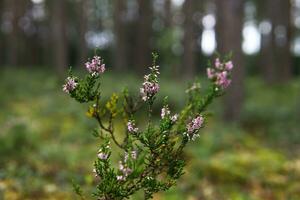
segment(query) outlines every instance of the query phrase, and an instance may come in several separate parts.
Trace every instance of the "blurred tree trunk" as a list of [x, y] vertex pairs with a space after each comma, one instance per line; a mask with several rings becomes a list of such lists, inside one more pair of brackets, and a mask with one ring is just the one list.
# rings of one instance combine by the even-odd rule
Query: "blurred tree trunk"
[[20, 16], [19, 5], [17, 4], [17, 0], [7, 0], [7, 1], [9, 12], [11, 12], [11, 31], [8, 38], [8, 43], [7, 47], [8, 51], [8, 65], [13, 66], [13, 67], [17, 66], [19, 60], [18, 47], [20, 31], [18, 24]]
[[266, 34], [262, 34], [262, 41], [261, 64], [262, 62], [264, 80], [271, 85], [275, 83], [281, 82], [285, 82], [289, 80], [291, 76], [291, 64], [291, 53], [290, 49], [291, 45], [291, 36], [292, 32], [291, 19], [291, 2], [288, 0], [266, 0], [264, 6], [266, 12], [263, 14], [267, 21], [271, 23], [271, 29], [270, 33]]
[[235, 66], [233, 73], [233, 78], [232, 83], [225, 98], [225, 106], [224, 117], [226, 121], [234, 121], [239, 119], [243, 101], [244, 93], [244, 83], [245, 73], [243, 55], [241, 47], [242, 39], [243, 18], [244, 4], [244, 0], [216, 0], [217, 12], [217, 42], [218, 50], [222, 55], [233, 51], [233, 62]]
[[26, 3], [26, 1], [11, 0], [6, 0], [6, 6], [5, 6], [10, 14], [10, 19], [11, 29], [8, 36], [6, 41], [7, 45], [6, 46], [8, 54], [7, 53], [8, 61], [8, 65], [15, 67], [16, 66], [20, 64], [22, 47], [23, 43], [22, 39], [23, 35], [22, 34], [22, 30], [20, 24], [20, 20], [24, 13], [24, 3]]
[[[269, 84], [273, 84], [276, 80], [276, 70], [274, 56], [275, 47], [274, 36], [272, 33], [272, 27], [271, 28], [269, 33], [269, 30], [261, 30], [263, 31], [261, 41], [261, 59], [262, 73], [265, 81]], [[270, 23], [270, 27], [272, 24], [273, 7], [271, 6], [273, 2], [273, 0], [266, 0], [264, 3], [263, 7], [264, 7], [263, 11], [267, 17], [267, 19], [266, 23]], [[264, 27], [264, 29], [268, 29], [268, 27]]]
[[52, 46], [54, 61], [54, 65], [57, 72], [60, 77], [63, 77], [66, 71], [66, 70], [68, 63], [67, 59], [68, 55], [68, 51], [66, 33], [66, 11], [65, 7], [66, 1], [64, 0], [52, 0], [51, 3], [51, 13], [52, 17], [51, 22], [52, 36], [52, 40], [53, 48]]
[[125, 21], [126, 9], [126, 1], [122, 0], [115, 0], [114, 3], [114, 24], [115, 42], [114, 51], [115, 63], [115, 67], [117, 71], [124, 71], [127, 69], [128, 65], [128, 61], [127, 59], [128, 57], [126, 53], [127, 51], [127, 38]]
[[85, 38], [88, 27], [88, 16], [87, 12], [88, 8], [89, 0], [80, 0], [80, 1], [78, 4], [78, 11], [79, 23], [79, 54], [78, 65], [81, 66], [86, 62], [88, 54], [88, 50], [86, 40]]
[[196, 64], [196, 56], [195, 52], [196, 48], [196, 31], [195, 29], [196, 25], [194, 22], [193, 17], [195, 12], [196, 4], [195, 6], [196, 0], [185, 0], [184, 5], [183, 3], [184, 24], [183, 23], [184, 31], [183, 46], [184, 50], [183, 55], [183, 59], [182, 68], [184, 76], [188, 77], [192, 77], [195, 73], [196, 69], [195, 70]]
[[275, 8], [278, 12], [274, 11], [274, 16], [278, 19], [273, 19], [277, 21], [275, 22], [276, 26], [274, 26], [274, 31], [276, 42], [276, 52], [275, 56], [276, 62], [278, 65], [277, 69], [278, 73], [278, 81], [283, 82], [290, 80], [291, 76], [291, 49], [290, 51], [291, 43], [291, 8], [291, 1], [289, 0], [274, 0], [273, 5], [274, 8], [274, 3], [278, 4]]
[[169, 28], [172, 27], [172, 1], [170, 0], [165, 0], [164, 3], [164, 22], [165, 28]]
[[152, 28], [153, 8], [152, 1], [150, 0], [138, 0], [138, 8], [139, 6], [138, 13], [139, 13], [138, 18], [137, 36], [137, 40], [135, 54], [135, 59], [136, 61], [135, 68], [138, 73], [142, 74], [146, 71], [147, 67], [151, 65], [151, 42]]
[[[4, 52], [5, 46], [4, 42], [5, 40], [4, 38], [5, 36], [2, 31], [2, 29], [0, 29], [0, 67], [2, 67], [2, 65], [6, 64], [5, 61], [5, 56]], [[3, 18], [4, 4], [3, 0], [0, 0], [0, 23], [3, 23]]]

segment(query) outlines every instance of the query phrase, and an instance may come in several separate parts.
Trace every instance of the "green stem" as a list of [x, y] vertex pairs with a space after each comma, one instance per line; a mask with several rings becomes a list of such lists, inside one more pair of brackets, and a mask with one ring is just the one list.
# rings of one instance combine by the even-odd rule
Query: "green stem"
[[215, 96], [216, 98], [217, 91], [215, 86], [212, 86], [211, 90], [204, 98], [201, 102], [200, 106], [197, 108], [196, 108], [198, 112], [198, 113], [202, 113], [206, 108], [212, 101], [214, 98]]
[[150, 126], [152, 117], [153, 107], [152, 109], [153, 105], [153, 101], [154, 103], [153, 98], [153, 97], [149, 99], [148, 106], [148, 129]]

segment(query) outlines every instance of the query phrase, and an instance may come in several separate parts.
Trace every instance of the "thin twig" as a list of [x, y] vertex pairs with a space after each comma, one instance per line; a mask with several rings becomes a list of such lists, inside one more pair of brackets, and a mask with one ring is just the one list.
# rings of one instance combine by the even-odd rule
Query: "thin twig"
[[[112, 120], [112, 115], [110, 115], [109, 126], [107, 127], [106, 128], [102, 122], [101, 117], [99, 115], [98, 111], [95, 112], [95, 117], [100, 127], [104, 130], [110, 134], [114, 142], [119, 148], [124, 149], [124, 148], [116, 139], [114, 135], [113, 125]], [[96, 104], [96, 108], [98, 108], [99, 102], [99, 98], [97, 95]]]

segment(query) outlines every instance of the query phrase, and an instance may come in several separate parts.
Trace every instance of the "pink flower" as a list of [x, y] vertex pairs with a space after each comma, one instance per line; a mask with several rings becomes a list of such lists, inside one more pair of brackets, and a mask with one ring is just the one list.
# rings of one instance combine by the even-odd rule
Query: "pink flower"
[[128, 162], [127, 161], [129, 157], [128, 153], [126, 151], [124, 157], [124, 162]]
[[126, 177], [122, 175], [117, 175], [116, 177], [118, 181], [125, 181], [126, 179]]
[[[137, 158], [137, 151], [133, 150], [135, 151], [131, 151], [130, 154], [131, 158], [134, 160], [138, 159]], [[129, 157], [129, 153], [125, 152], [124, 160], [125, 164], [127, 162]], [[121, 162], [118, 164], [123, 164]]]
[[122, 162], [123, 161], [119, 161], [119, 168], [121, 171], [125, 168]]
[[123, 170], [121, 170], [125, 177], [126, 177], [132, 173], [132, 169], [128, 168], [130, 167], [127, 167], [123, 168]]
[[168, 107], [169, 106], [164, 106], [161, 110], [161, 118], [164, 119], [165, 117], [170, 115], [170, 111]]
[[215, 61], [215, 68], [220, 69], [222, 68], [222, 65], [219, 58], [216, 58]]
[[193, 140], [200, 135], [195, 133], [203, 126], [204, 120], [203, 116], [199, 115], [199, 116], [195, 118], [188, 124], [187, 125], [187, 133], [185, 133], [188, 137], [189, 139]]
[[222, 88], [223, 89], [225, 89], [230, 85], [231, 81], [232, 80], [228, 79], [228, 72], [226, 71], [222, 71], [224, 72], [217, 73], [216, 76], [216, 84]]
[[165, 105], [161, 110], [161, 118], [164, 119], [167, 117], [167, 119], [171, 120], [172, 123], [175, 123], [178, 119], [178, 114], [176, 114], [172, 116], [170, 116], [171, 112], [168, 106], [169, 105]]
[[171, 120], [174, 124], [178, 119], [179, 115], [177, 114], [173, 115], [171, 118]]
[[204, 119], [200, 114], [199, 116], [193, 119], [192, 122], [191, 122], [187, 125], [187, 129], [188, 133], [192, 133], [198, 130], [202, 127], [204, 120]]
[[148, 100], [152, 97], [159, 91], [159, 87], [158, 83], [153, 82], [145, 81], [142, 88], [140, 88], [140, 91], [143, 101], [147, 101]]
[[130, 120], [129, 122], [128, 120], [127, 126], [127, 130], [131, 133], [137, 133], [138, 131], [138, 129], [135, 124], [134, 121]]
[[77, 86], [78, 83], [76, 83], [74, 78], [70, 77], [67, 77], [66, 82], [63, 86], [63, 91], [67, 93], [69, 93], [74, 90]]
[[90, 74], [91, 73], [94, 77], [94, 75], [99, 75], [103, 73], [104, 73], [105, 69], [105, 64], [103, 64], [101, 58], [98, 56], [94, 56], [92, 60], [90, 62], [86, 62], [85, 64], [86, 68]]
[[209, 79], [210, 79], [214, 78], [215, 74], [215, 73], [214, 69], [210, 68], [207, 68], [207, 75]]
[[231, 71], [233, 69], [233, 65], [232, 61], [227, 61], [229, 62], [225, 63], [225, 68], [226, 70]]
[[232, 61], [227, 61], [226, 63], [222, 63], [219, 58], [216, 58], [214, 68], [207, 68], [207, 74], [208, 78], [212, 80], [216, 86], [217, 86], [222, 89], [226, 89], [231, 83], [230, 76], [231, 70], [233, 69], [233, 65]]
[[107, 159], [109, 155], [105, 153], [101, 152], [99, 152], [97, 156], [98, 156], [99, 159], [103, 160], [107, 160]]
[[122, 161], [119, 161], [119, 169], [122, 174], [122, 175], [117, 176], [117, 180], [123, 181], [127, 179], [125, 178], [131, 174], [133, 170], [125, 165], [124, 165]]
[[137, 151], [133, 150], [135, 151], [131, 151], [131, 156], [133, 160], [136, 160], [137, 158]]
[[140, 93], [143, 101], [146, 101], [150, 99], [157, 93], [158, 93], [160, 86], [159, 88], [158, 79], [158, 75], [160, 74], [159, 70], [159, 66], [152, 66], [151, 68], [150, 66], [151, 73], [147, 75], [144, 76], [144, 81], [142, 86], [140, 89]]

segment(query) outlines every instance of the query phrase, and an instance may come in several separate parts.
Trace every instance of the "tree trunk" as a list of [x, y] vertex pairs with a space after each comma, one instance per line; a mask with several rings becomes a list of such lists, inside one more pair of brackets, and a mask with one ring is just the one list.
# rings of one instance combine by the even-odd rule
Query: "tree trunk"
[[[274, 6], [278, 8], [278, 12], [274, 13], [274, 17], [278, 18], [277, 19], [275, 23], [277, 24], [274, 28], [274, 33], [276, 41], [276, 48], [275, 55], [276, 63], [278, 64], [277, 69], [277, 77], [279, 82], [287, 82], [291, 77], [291, 49], [290, 51], [291, 43], [291, 1], [289, 0], [274, 0], [273, 4], [274, 2], [278, 3], [278, 6]], [[280, 13], [282, 14], [277, 14]]]
[[135, 67], [136, 71], [140, 74], [143, 74], [146, 70], [151, 64], [151, 44], [152, 26], [153, 8], [152, 1], [150, 0], [138, 0], [139, 11], [138, 20], [137, 38], [135, 58], [136, 62]]
[[196, 69], [195, 70], [196, 64], [195, 66], [196, 60], [196, 56], [195, 52], [196, 48], [196, 33], [195, 28], [196, 24], [194, 22], [193, 17], [195, 9], [195, 0], [185, 0], [184, 5], [183, 3], [184, 23], [184, 28], [183, 49], [184, 47], [182, 68], [184, 71], [184, 76], [188, 77], [188, 78], [192, 77], [195, 73]]
[[11, 14], [10, 18], [11, 26], [11, 30], [7, 38], [7, 45], [8, 55], [7, 53], [8, 61], [8, 65], [15, 67], [16, 66], [20, 64], [22, 47], [23, 43], [22, 38], [22, 31], [19, 24], [20, 20], [24, 13], [23, 12], [23, 8], [25, 1], [20, 2], [17, 0], [6, 0], [6, 7]]
[[114, 51], [115, 63], [115, 67], [117, 71], [124, 71], [127, 69], [128, 65], [128, 55], [126, 54], [127, 48], [127, 42], [125, 21], [126, 7], [126, 1], [122, 0], [115, 0], [114, 3], [114, 24], [115, 42]]
[[233, 51], [233, 57], [232, 59], [235, 66], [232, 77], [233, 77], [232, 83], [225, 98], [225, 107], [224, 116], [225, 120], [230, 121], [234, 121], [239, 119], [243, 101], [244, 95], [244, 81], [245, 73], [243, 56], [241, 47], [242, 39], [243, 18], [244, 2], [243, 0], [216, 0], [217, 12], [217, 44], [218, 50], [222, 55]]
[[11, 20], [12, 28], [11, 32], [9, 36], [9, 43], [7, 47], [8, 47], [8, 64], [15, 67], [18, 63], [19, 59], [18, 45], [19, 41], [20, 31], [18, 24], [20, 16], [19, 17], [20, 12], [19, 11], [19, 7], [17, 4], [16, 0], [9, 0], [9, 7], [12, 15], [10, 16], [12, 17]]
[[164, 22], [165, 28], [171, 28], [172, 26], [172, 1], [170, 0], [165, 0], [164, 3]]
[[291, 42], [291, 13], [291, 4], [289, 0], [267, 0], [264, 5], [265, 9], [265, 17], [267, 21], [271, 23], [272, 28], [270, 34], [262, 34], [262, 40], [261, 61], [263, 69], [263, 77], [267, 84], [271, 85], [275, 83], [284, 82], [288, 81], [291, 76], [291, 54], [290, 50]]
[[88, 50], [86, 40], [85, 38], [88, 27], [88, 18], [87, 13], [89, 0], [80, 0], [80, 2], [78, 4], [78, 11], [79, 23], [79, 54], [78, 65], [81, 66], [86, 62], [88, 54]]
[[66, 33], [66, 11], [65, 7], [66, 1], [64, 0], [53, 0], [51, 1], [52, 5], [52, 11], [51, 9], [52, 19], [52, 36], [53, 48], [52, 46], [54, 61], [54, 65], [57, 72], [60, 77], [63, 77], [66, 71], [68, 63], [67, 59], [68, 55], [68, 51]]
[[[5, 37], [1, 29], [0, 30], [0, 69], [5, 63], [5, 56], [4, 52], [6, 51], [2, 51], [6, 48], [5, 47], [4, 41], [5, 41], [4, 37]], [[2, 14], [4, 9], [2, 8], [4, 8], [4, 4], [3, 0], [0, 0], [0, 22], [2, 22], [3, 14]]]
[[276, 64], [274, 59], [275, 49], [276, 48], [274, 35], [272, 29], [274, 29], [273, 16], [273, 6], [270, 6], [273, 4], [273, 0], [266, 0], [264, 5], [263, 5], [266, 16], [267, 22], [271, 24], [271, 29], [269, 33], [267, 32], [262, 34], [261, 43], [261, 62], [263, 78], [267, 84], [271, 85], [276, 82], [276, 78], [277, 74], [276, 69]]

